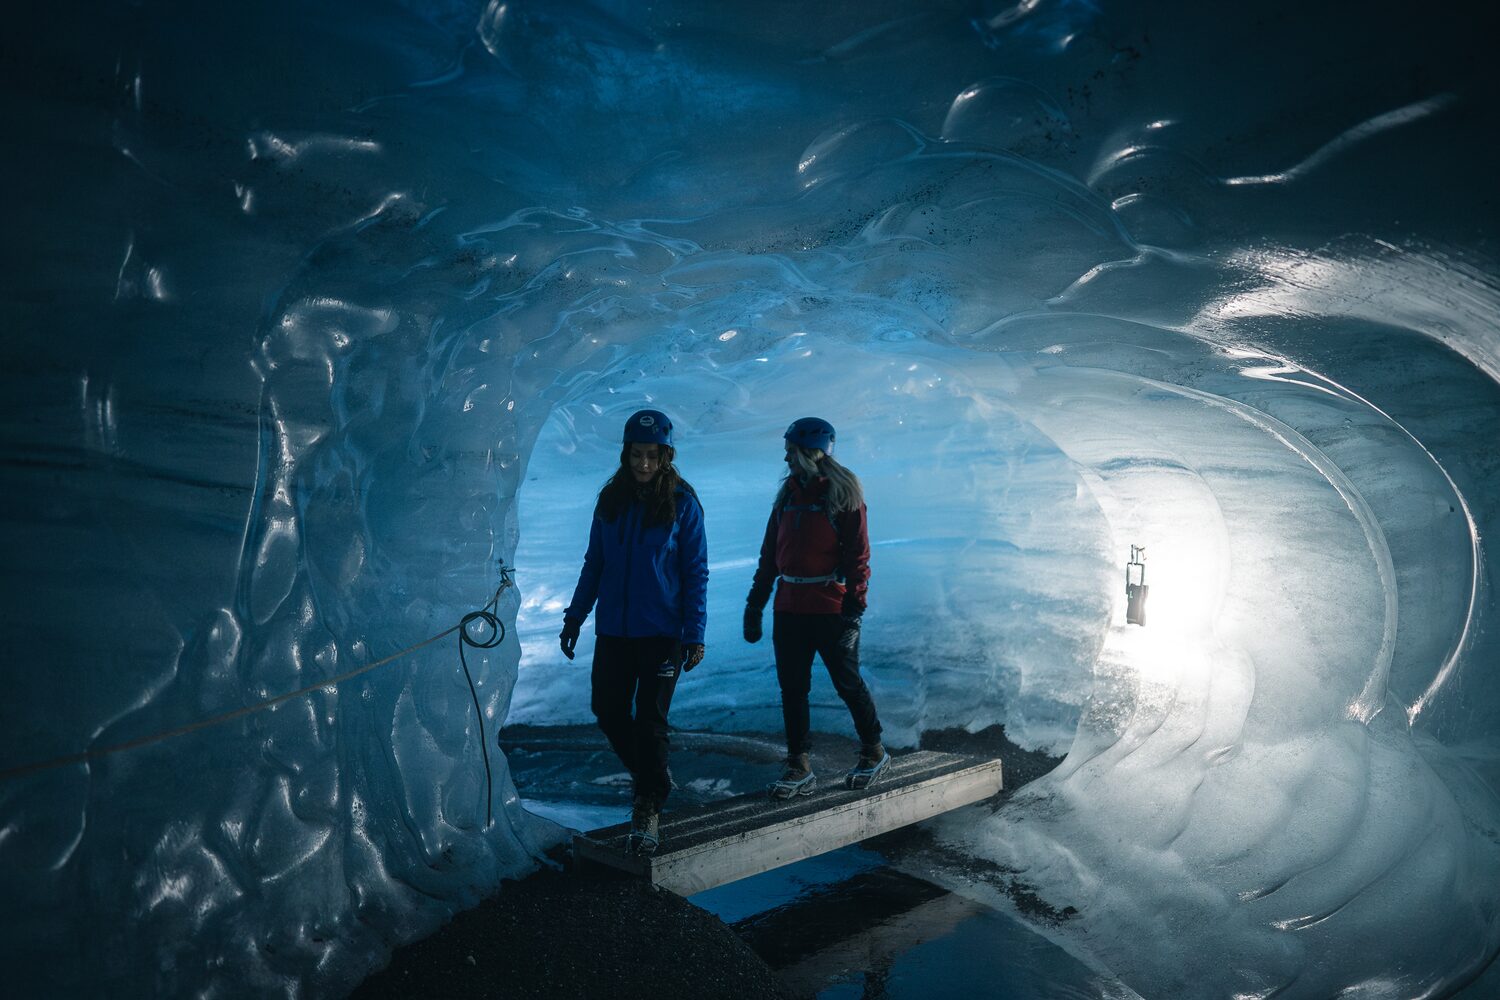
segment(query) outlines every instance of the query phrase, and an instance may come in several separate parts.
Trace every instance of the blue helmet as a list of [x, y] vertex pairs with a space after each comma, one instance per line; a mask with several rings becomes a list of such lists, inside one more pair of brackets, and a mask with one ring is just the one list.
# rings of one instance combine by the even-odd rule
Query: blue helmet
[[671, 447], [673, 441], [672, 433], [673, 427], [670, 418], [660, 411], [652, 409], [645, 409], [635, 412], [626, 422], [623, 435], [623, 443], [652, 443]]
[[836, 435], [835, 429], [828, 421], [814, 417], [804, 417], [792, 422], [784, 436], [788, 442], [807, 449], [815, 449], [829, 455], [833, 454]]

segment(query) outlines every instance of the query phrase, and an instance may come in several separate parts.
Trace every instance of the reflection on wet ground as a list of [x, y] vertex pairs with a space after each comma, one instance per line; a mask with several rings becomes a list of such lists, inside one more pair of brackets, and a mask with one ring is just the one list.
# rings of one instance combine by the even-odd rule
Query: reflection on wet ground
[[[1011, 872], [943, 847], [919, 825], [691, 896], [690, 901], [730, 924], [800, 997], [905, 998], [983, 994], [1020, 998], [1128, 998], [1133, 992], [1064, 950], [1044, 933], [1045, 926], [1075, 917], [1071, 908], [1056, 908], [1030, 894]], [[618, 823], [629, 816], [630, 779], [595, 728], [588, 726], [535, 727], [506, 728], [500, 739], [527, 810], [571, 828], [585, 830]], [[776, 775], [783, 752], [778, 736], [758, 734], [673, 733], [672, 764], [675, 789], [668, 806], [704, 803], [759, 790]], [[996, 727], [978, 734], [943, 732], [924, 736], [924, 748], [1003, 758], [1008, 789], [997, 800], [973, 806], [975, 810], [998, 808], [1014, 789], [1056, 765], [1056, 759], [1020, 750]], [[818, 733], [813, 766], [823, 774], [839, 773], [853, 760], [858, 746], [846, 737]]]

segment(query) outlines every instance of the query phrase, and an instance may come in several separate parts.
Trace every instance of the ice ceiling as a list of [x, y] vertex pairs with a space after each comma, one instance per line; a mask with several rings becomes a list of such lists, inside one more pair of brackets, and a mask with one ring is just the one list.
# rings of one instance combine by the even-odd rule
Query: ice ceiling
[[[678, 695], [678, 725], [774, 729], [775, 686], [761, 650], [737, 641], [738, 616], [787, 421], [816, 411], [841, 427], [840, 452], [869, 485], [875, 553], [868, 670], [897, 744], [929, 728], [992, 725], [1068, 759], [995, 815], [940, 824], [957, 848], [1009, 866], [1078, 919], [1048, 933], [1145, 996], [1449, 996], [1481, 974], [1500, 946], [1500, 651], [1486, 542], [1500, 514], [1494, 100], [1477, 13], [1368, 7], [1023, 1], [931, 4], [285, 3], [229, 9], [150, 3], [81, 8], [19, 25], [5, 59], [10, 249], [4, 350], [6, 769], [123, 743], [337, 675], [445, 629], [494, 590], [496, 558], [519, 561], [521, 590], [500, 604], [522, 639], [471, 659], [489, 722], [584, 719], [583, 676], [554, 669], [549, 637], [621, 419], [647, 400], [678, 419], [682, 466], [705, 498], [712, 560], [708, 663]], [[359, 679], [230, 723], [0, 783], [4, 957], [26, 992], [338, 996], [404, 942], [526, 869], [557, 831], [521, 810], [502, 758], [495, 758], [496, 824], [485, 828], [478, 726], [448, 642]], [[1130, 543], [1148, 545], [1151, 625], [1125, 627], [1120, 572]]]

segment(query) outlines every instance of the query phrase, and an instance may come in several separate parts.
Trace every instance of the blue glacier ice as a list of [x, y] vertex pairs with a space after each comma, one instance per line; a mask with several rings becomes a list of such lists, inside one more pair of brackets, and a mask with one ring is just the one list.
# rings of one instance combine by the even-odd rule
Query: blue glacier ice
[[[865, 640], [868, 678], [896, 747], [931, 729], [1003, 725], [1016, 741], [1066, 758], [997, 812], [958, 812], [933, 828], [954, 851], [1004, 865], [1073, 920], [1036, 929], [1142, 997], [1485, 997], [1500, 987], [1500, 637], [1489, 539], [1500, 526], [1499, 98], [1479, 8], [1053, 0], [728, 5], [520, 0], [209, 6], [142, 0], [17, 13], [3, 60], [8, 224], [3, 353], [4, 721], [0, 734], [1, 953], [18, 995], [341, 997], [403, 944], [533, 868], [564, 831], [524, 809], [493, 735], [501, 722], [588, 722], [587, 671], [564, 663], [553, 639], [582, 555], [585, 520], [626, 414], [649, 403], [678, 421], [680, 466], [705, 501], [711, 560], [708, 660], [678, 691], [676, 725], [773, 732], [780, 721], [768, 650], [739, 640], [739, 617], [790, 418], [825, 415], [869, 492], [874, 571]], [[499, 560], [519, 566], [497, 609], [507, 640], [469, 653], [492, 769], [452, 635], [342, 684], [322, 683], [442, 633], [495, 592]], [[1132, 543], [1148, 549], [1149, 625], [1124, 623], [1123, 564]], [[306, 686], [313, 692], [206, 728], [190, 725]], [[816, 727], [843, 732], [848, 715], [829, 697], [813, 707]]]

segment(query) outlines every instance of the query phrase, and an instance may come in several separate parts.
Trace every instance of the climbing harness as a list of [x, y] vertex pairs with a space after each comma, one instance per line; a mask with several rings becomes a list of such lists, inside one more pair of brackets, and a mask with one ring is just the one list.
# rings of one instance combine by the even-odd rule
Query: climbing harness
[[[492, 825], [492, 780], [485, 736], [483, 715], [478, 702], [477, 692], [463, 652], [465, 644], [486, 650], [498, 646], [506, 636], [505, 624], [498, 619], [498, 603], [504, 591], [514, 585], [511, 575], [515, 567], [507, 567], [502, 559], [499, 567], [500, 581], [490, 601], [480, 609], [465, 615], [458, 624], [384, 658], [324, 680], [229, 711], [121, 743], [0, 770], [0, 781], [66, 766], [91, 762], [114, 754], [152, 744], [224, 723], [263, 710], [321, 689], [327, 689], [386, 665], [458, 632], [461, 665], [469, 686], [480, 728], [480, 742], [486, 771], [487, 805], [487, 827]], [[469, 625], [481, 621], [489, 633], [478, 638], [470, 634]]]
[[1127, 606], [1126, 615], [1127, 623], [1144, 626], [1146, 622], [1145, 603], [1149, 588], [1145, 583], [1145, 547], [1132, 544], [1129, 560], [1126, 565], [1125, 582], [1126, 586]]
[[830, 582], [844, 582], [844, 576], [839, 573], [834, 573], [819, 576], [805, 577], [790, 576], [783, 574], [779, 578], [784, 582], [794, 584], [820, 584]]
[[[782, 514], [793, 511], [796, 515], [793, 529], [800, 529], [803, 512], [822, 513], [828, 520], [841, 544], [838, 521], [826, 504], [816, 503], [800, 504], [787, 503], [777, 511], [778, 522]], [[793, 576], [781, 573], [780, 578], [783, 582], [793, 584], [819, 584], [831, 582], [844, 583], [846, 578], [842, 572], [837, 571], [827, 574], [812, 576]]]

